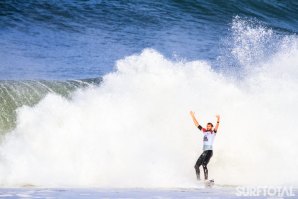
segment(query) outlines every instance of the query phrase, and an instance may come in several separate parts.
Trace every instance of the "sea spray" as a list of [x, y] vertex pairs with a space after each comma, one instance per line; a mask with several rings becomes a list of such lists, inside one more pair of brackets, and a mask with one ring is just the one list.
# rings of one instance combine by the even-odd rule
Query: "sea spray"
[[265, 60], [256, 63], [259, 70], [250, 70], [240, 79], [235, 79], [227, 74], [214, 71], [211, 65], [202, 60], [190, 62], [170, 61], [154, 49], [145, 49], [142, 53], [123, 58], [117, 62], [115, 71], [104, 76], [100, 86], [77, 91], [68, 99], [55, 94], [49, 94], [34, 107], [23, 107], [17, 110], [17, 127], [6, 136], [0, 147], [0, 185], [5, 186], [20, 186], [29, 184], [39, 186], [54, 186], [143, 187], [193, 187], [197, 185], [193, 166], [202, 150], [202, 135], [194, 126], [189, 116], [189, 110], [195, 111], [199, 121], [203, 126], [208, 122], [215, 122], [215, 115], [220, 114], [222, 118], [215, 142], [214, 155], [209, 164], [210, 177], [216, 179], [217, 184], [253, 185], [298, 184], [297, 177], [297, 133], [295, 129], [296, 115], [298, 111], [297, 100], [298, 45], [296, 36], [282, 38], [280, 49]]

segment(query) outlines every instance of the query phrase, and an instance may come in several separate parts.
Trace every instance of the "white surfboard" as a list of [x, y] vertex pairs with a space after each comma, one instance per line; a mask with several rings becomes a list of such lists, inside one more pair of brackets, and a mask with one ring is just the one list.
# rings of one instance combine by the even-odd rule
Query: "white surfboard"
[[214, 179], [210, 179], [212, 180], [207, 180], [204, 182], [205, 186], [206, 187], [210, 187], [214, 186]]

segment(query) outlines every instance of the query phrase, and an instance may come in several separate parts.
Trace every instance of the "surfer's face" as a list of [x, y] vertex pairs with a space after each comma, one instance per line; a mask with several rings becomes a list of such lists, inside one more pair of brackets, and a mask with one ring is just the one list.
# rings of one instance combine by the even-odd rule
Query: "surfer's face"
[[211, 131], [212, 129], [212, 125], [210, 124], [208, 124], [206, 128], [208, 130], [206, 131]]

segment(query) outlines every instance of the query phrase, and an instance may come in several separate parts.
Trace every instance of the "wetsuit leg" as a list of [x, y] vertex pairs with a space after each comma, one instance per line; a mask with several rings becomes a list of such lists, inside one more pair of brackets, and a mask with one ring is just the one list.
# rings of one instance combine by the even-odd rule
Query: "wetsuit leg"
[[206, 155], [202, 163], [202, 165], [203, 167], [205, 180], [209, 179], [208, 178], [208, 171], [207, 164], [208, 164], [210, 160], [213, 155], [213, 151], [211, 150], [208, 150], [203, 152], [206, 152]]
[[204, 151], [200, 156], [197, 161], [194, 167], [196, 172], [197, 180], [200, 180], [200, 168], [198, 168], [202, 165], [206, 155], [206, 151]]

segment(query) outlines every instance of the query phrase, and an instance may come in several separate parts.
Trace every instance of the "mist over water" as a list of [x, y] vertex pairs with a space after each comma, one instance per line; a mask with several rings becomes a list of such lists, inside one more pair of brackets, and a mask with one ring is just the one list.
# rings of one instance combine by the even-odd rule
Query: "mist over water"
[[[298, 82], [298, 40], [296, 35], [280, 36], [270, 29], [236, 17], [231, 26], [232, 36], [225, 61], [221, 56], [223, 65], [217, 70], [206, 60], [185, 61], [169, 60], [161, 53], [153, 49], [145, 49], [140, 53], [125, 57], [117, 61], [115, 70], [103, 76], [103, 80], [100, 85], [78, 90], [68, 98], [52, 93], [48, 95], [33, 107], [24, 106], [18, 109], [16, 128], [4, 136], [0, 147], [0, 186], [19, 186], [28, 185], [57, 187], [62, 186], [134, 187], [197, 187], [193, 165], [202, 151], [202, 135], [194, 126], [189, 115], [190, 110], [195, 111], [199, 121], [203, 125], [210, 121], [215, 123], [215, 115], [220, 114], [222, 119], [215, 143], [214, 155], [209, 165], [210, 177], [216, 179], [217, 184], [228, 185], [275, 185], [285, 184], [298, 185], [298, 160], [297, 132], [295, 128], [298, 94], [297, 90]], [[235, 70], [230, 73], [226, 70], [226, 64], [233, 63]]]

